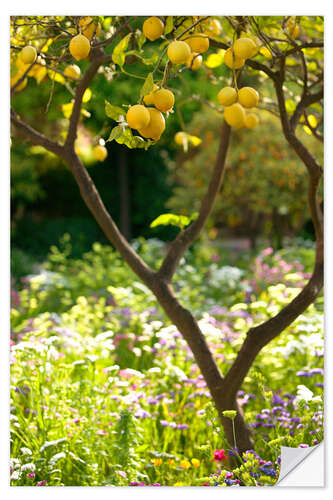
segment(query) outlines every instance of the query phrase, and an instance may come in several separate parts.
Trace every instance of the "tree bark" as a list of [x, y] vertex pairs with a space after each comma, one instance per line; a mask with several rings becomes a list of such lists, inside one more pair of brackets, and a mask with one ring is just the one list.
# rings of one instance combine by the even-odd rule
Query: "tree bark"
[[120, 227], [121, 231], [125, 238], [129, 241], [131, 238], [130, 208], [130, 193], [129, 189], [128, 166], [128, 155], [125, 147], [118, 150], [119, 156], [118, 166], [119, 178], [120, 200]]

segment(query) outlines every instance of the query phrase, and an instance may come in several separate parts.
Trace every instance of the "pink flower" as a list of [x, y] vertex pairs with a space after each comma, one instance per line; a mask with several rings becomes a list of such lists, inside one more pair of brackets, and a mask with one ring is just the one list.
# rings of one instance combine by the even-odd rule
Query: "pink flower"
[[45, 480], [41, 480], [43, 481], [39, 481], [36, 485], [37, 486], [42, 486], [47, 485], [47, 481]]
[[269, 247], [265, 249], [262, 252], [261, 251], [262, 255], [267, 256], [272, 254], [273, 252], [273, 248]]
[[116, 469], [115, 473], [124, 478], [128, 477], [127, 476], [126, 472], [125, 471], [117, 470]]
[[214, 452], [214, 460], [217, 461], [221, 461], [226, 459], [227, 458], [225, 454], [225, 450], [223, 449], [219, 449], [221, 450], [216, 449]]

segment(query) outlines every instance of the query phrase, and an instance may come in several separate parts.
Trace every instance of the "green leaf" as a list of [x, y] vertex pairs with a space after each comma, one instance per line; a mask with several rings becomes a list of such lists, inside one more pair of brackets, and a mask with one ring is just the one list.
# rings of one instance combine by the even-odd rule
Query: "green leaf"
[[179, 215], [170, 213], [165, 213], [167, 214], [162, 214], [155, 219], [154, 219], [150, 225], [151, 229], [152, 228], [162, 225], [170, 225], [178, 227], [182, 230], [183, 230], [183, 228], [190, 224], [195, 218], [197, 218], [198, 214], [196, 213], [189, 217], [183, 215]]
[[122, 135], [123, 131], [123, 127], [119, 125], [115, 127], [111, 130], [111, 132], [109, 138], [108, 137], [107, 142], [111, 142], [111, 141], [116, 139]]
[[138, 136], [133, 136], [132, 130], [128, 127], [126, 127], [126, 128], [122, 130], [122, 134], [120, 135], [115, 139], [117, 143], [126, 145], [129, 149], [142, 148], [147, 149], [148, 146], [149, 148], [150, 143], [149, 143], [142, 138]]
[[164, 31], [164, 35], [166, 35], [170, 33], [173, 29], [174, 26], [173, 21], [173, 16], [168, 16], [166, 22]]
[[114, 63], [119, 65], [121, 67], [124, 65], [125, 61], [125, 52], [128, 46], [129, 41], [132, 34], [128, 33], [118, 44], [114, 49], [112, 55], [112, 59]]
[[112, 105], [107, 101], [105, 99], [105, 112], [108, 117], [116, 121], [120, 120], [121, 116], [125, 117], [126, 113], [124, 109], [120, 107]]
[[136, 34], [136, 39], [138, 46], [139, 49], [141, 50], [146, 40], [146, 38], [143, 32], [139, 31]]
[[143, 64], [147, 65], [147, 66], [156, 64], [158, 60], [158, 54], [156, 53], [154, 53], [151, 57], [147, 58], [142, 58], [141, 56], [141, 60]]
[[142, 97], [148, 94], [152, 91], [154, 87], [153, 74], [151, 73], [149, 73], [140, 91], [140, 97]]

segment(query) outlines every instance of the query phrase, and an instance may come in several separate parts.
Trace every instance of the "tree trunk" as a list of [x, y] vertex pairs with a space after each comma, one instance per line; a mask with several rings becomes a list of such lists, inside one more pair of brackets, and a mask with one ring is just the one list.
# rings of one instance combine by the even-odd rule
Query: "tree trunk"
[[119, 148], [118, 153], [119, 157], [118, 166], [119, 177], [120, 195], [120, 228], [122, 233], [127, 240], [130, 240], [131, 236], [130, 211], [129, 181], [128, 176], [128, 156], [126, 148]]
[[254, 445], [250, 429], [245, 422], [243, 412], [237, 402], [235, 393], [232, 387], [228, 387], [224, 380], [208, 346], [205, 337], [199, 328], [197, 322], [190, 312], [182, 306], [174, 295], [170, 285], [157, 280], [151, 288], [161, 306], [182, 335], [191, 349], [195, 359], [206, 382], [220, 417], [226, 438], [231, 447], [235, 447], [232, 424], [230, 419], [223, 417], [222, 412], [228, 410], [237, 410], [237, 415], [234, 422], [235, 426], [236, 444], [240, 454], [249, 449], [253, 449]]

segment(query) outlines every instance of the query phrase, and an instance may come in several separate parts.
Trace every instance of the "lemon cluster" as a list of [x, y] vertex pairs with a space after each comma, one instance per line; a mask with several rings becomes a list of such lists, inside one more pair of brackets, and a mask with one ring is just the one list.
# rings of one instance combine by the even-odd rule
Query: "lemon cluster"
[[197, 70], [201, 66], [202, 60], [201, 54], [205, 52], [209, 49], [209, 39], [207, 35], [202, 33], [196, 33], [183, 40], [175, 40], [169, 44], [167, 52], [168, 58], [172, 63], [176, 65], [181, 64], [187, 64], [188, 67], [193, 70]]
[[144, 96], [143, 101], [148, 106], [156, 106], [154, 107], [149, 107], [139, 104], [130, 107], [126, 115], [126, 120], [130, 128], [137, 130], [143, 138], [148, 138], [158, 141], [165, 129], [165, 119], [162, 113], [166, 113], [172, 109], [175, 101], [174, 95], [170, 90], [162, 88], [160, 90], [155, 84], [151, 92]]
[[226, 50], [224, 57], [224, 61], [227, 66], [232, 69], [239, 69], [245, 64], [245, 60], [255, 56], [258, 50], [256, 43], [250, 38], [243, 37], [236, 40], [232, 46]]
[[253, 129], [258, 125], [259, 120], [256, 114], [252, 113], [247, 114], [245, 109], [250, 109], [258, 106], [259, 100], [259, 93], [251, 87], [243, 87], [237, 91], [234, 87], [224, 87], [219, 91], [218, 96], [219, 103], [225, 107], [224, 113], [224, 117], [227, 123], [232, 127]]

